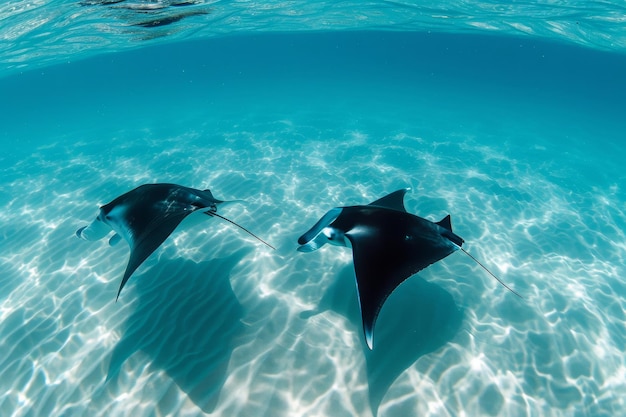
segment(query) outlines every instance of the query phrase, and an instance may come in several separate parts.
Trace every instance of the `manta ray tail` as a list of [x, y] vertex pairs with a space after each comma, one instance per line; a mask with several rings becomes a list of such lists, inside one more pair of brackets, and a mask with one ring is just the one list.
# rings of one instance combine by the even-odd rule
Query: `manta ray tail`
[[225, 217], [220, 215], [213, 211], [208, 211], [204, 214], [217, 217], [230, 223], [244, 231], [272, 249], [276, 250], [277, 249], [247, 229], [233, 221]]
[[508, 286], [500, 279], [488, 269], [479, 261], [473, 256], [463, 248], [459, 246], [460, 249], [473, 260], [495, 279], [503, 286], [514, 294], [521, 299], [523, 299], [523, 297], [518, 293], [512, 289]]

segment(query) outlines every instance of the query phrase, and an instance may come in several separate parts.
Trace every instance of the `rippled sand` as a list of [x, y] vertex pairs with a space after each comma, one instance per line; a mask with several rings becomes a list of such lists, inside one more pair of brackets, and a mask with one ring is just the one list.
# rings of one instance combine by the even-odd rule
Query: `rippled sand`
[[[58, 141], [3, 169], [6, 180], [1, 197], [0, 316], [0, 415], [195, 416], [210, 414], [228, 416], [458, 416], [495, 415], [616, 416], [626, 407], [626, 368], [622, 349], [626, 343], [625, 223], [624, 193], [620, 184], [596, 187], [573, 157], [566, 160], [540, 158], [548, 151], [529, 137], [525, 147], [481, 144], [471, 137], [442, 137], [432, 130], [423, 137], [396, 130], [383, 137], [372, 137], [368, 129], [336, 128], [322, 130], [297, 120], [265, 120], [239, 126], [235, 123], [215, 133], [213, 122], [171, 137], [149, 131], [121, 133], [106, 143]], [[331, 207], [367, 203], [406, 185], [413, 188], [405, 199], [409, 211], [434, 220], [450, 212], [455, 232], [467, 240], [466, 248], [525, 297], [519, 301], [462, 253], [455, 253], [405, 282], [388, 300], [377, 323], [375, 351], [368, 351], [362, 336], [349, 249], [330, 247], [308, 255], [296, 252], [296, 239]], [[73, 232], [95, 216], [98, 206], [143, 182], [174, 182], [198, 188], [210, 188], [217, 198], [246, 200], [246, 204], [227, 207], [222, 213], [278, 247], [275, 252], [227, 223], [211, 218], [201, 225], [176, 231], [133, 275], [116, 304], [115, 297], [128, 255], [127, 245], [80, 241]]]

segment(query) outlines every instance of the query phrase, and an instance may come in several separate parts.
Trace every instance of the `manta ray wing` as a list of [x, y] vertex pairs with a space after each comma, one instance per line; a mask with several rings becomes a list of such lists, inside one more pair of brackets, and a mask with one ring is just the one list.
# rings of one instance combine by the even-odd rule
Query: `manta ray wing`
[[[344, 209], [342, 215], [349, 219], [351, 226], [346, 235], [352, 246], [355, 272], [365, 338], [369, 348], [373, 349], [373, 333], [376, 320], [385, 301], [394, 290], [405, 280], [419, 271], [453, 253], [458, 247], [443, 235], [447, 231], [440, 226], [420, 217], [393, 209], [368, 206], [356, 206]], [[339, 218], [337, 223], [342, 223], [343, 219]]]
[[130, 251], [130, 257], [116, 297], [117, 300], [125, 284], [133, 273], [168, 237], [191, 211], [170, 213], [165, 216], [156, 216], [150, 219], [149, 226], [142, 230], [131, 230], [133, 238], [129, 239]]

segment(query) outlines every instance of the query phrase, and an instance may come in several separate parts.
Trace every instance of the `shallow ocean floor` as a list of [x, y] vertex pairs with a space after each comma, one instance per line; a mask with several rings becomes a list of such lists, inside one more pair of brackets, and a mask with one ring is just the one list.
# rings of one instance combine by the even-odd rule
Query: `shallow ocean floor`
[[[16, 101], [14, 125], [3, 129], [5, 153], [1, 159], [0, 352], [0, 415], [181, 416], [214, 415], [279, 416], [431, 416], [496, 415], [615, 416], [626, 406], [625, 324], [626, 197], [622, 167], [624, 122], [612, 116], [625, 106], [623, 100], [598, 106], [571, 98], [590, 91], [573, 84], [568, 96], [563, 94], [564, 80], [535, 92], [456, 76], [433, 80], [385, 67], [365, 67], [351, 80], [352, 67], [333, 67], [336, 78], [314, 77], [316, 72], [294, 64], [286, 78], [272, 72], [256, 73], [251, 63], [244, 83], [215, 76], [212, 84], [202, 77], [178, 78], [179, 62], [146, 79], [139, 75], [147, 56], [128, 53], [104, 68], [89, 61], [64, 69], [53, 69], [27, 94], [42, 94], [29, 116], [17, 115], [29, 102], [25, 91]], [[309, 254], [296, 253], [296, 239], [333, 206], [365, 204], [402, 187], [412, 187], [405, 200], [408, 211], [435, 221], [451, 213], [454, 231], [466, 240], [466, 248], [525, 297], [520, 301], [460, 252], [452, 255], [404, 282], [386, 303], [377, 322], [375, 350], [368, 351], [362, 336], [350, 250], [331, 246]], [[74, 232], [93, 219], [99, 206], [142, 183], [173, 182], [197, 188], [210, 188], [217, 198], [246, 200], [221, 212], [277, 247], [274, 252], [231, 225], [215, 219], [177, 231], [134, 273], [116, 304], [115, 297], [128, 256], [128, 246], [78, 240]], [[279, 69], [284, 62], [274, 55], [263, 68]], [[27, 83], [19, 80], [1, 88], [9, 92]], [[122, 77], [121, 64], [132, 65], [131, 78]]]

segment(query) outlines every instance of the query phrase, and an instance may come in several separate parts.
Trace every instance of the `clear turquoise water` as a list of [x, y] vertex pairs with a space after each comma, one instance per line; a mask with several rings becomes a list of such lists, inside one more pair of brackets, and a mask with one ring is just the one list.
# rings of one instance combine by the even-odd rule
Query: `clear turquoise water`
[[[31, 416], [196, 416], [208, 414], [228, 416], [479, 416], [617, 416], [626, 408], [626, 282], [626, 198], [623, 165], [626, 143], [626, 63], [619, 3], [517, 5], [506, 8], [494, 3], [450, 3], [446, 10], [388, 2], [370, 3], [356, 11], [353, 4], [297, 3], [215, 3], [181, 7], [212, 9], [159, 28], [128, 27], [139, 16], [105, 6], [79, 7], [76, 2], [39, 2], [0, 6], [4, 37], [0, 47], [0, 98], [0, 206], [0, 415]], [[365, 203], [408, 185], [407, 209], [433, 221], [450, 212], [456, 232], [466, 240], [467, 248], [526, 298], [520, 302], [462, 254], [454, 254], [406, 281], [388, 300], [377, 323], [376, 349], [369, 353], [362, 338], [350, 250], [330, 246], [309, 255], [296, 252], [296, 239], [331, 207]], [[274, 253], [230, 225], [214, 221], [176, 231], [133, 276], [116, 304], [115, 296], [128, 255], [127, 246], [77, 240], [74, 230], [92, 220], [99, 206], [137, 185], [149, 182], [172, 182], [212, 190], [218, 198], [247, 200], [223, 212], [278, 247]]]

